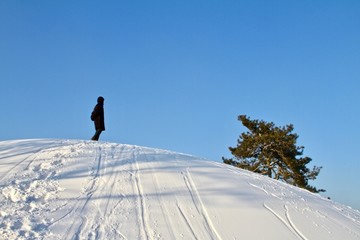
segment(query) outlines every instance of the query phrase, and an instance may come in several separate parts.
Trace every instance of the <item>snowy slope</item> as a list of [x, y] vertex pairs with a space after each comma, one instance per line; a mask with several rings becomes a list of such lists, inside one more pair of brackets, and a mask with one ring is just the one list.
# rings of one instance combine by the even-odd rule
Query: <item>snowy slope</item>
[[303, 190], [274, 180], [220, 163], [207, 161], [188, 155], [162, 150], [121, 144], [68, 140], [21, 140], [0, 142], [0, 239], [195, 239], [270, 239], [326, 239], [343, 240], [360, 239], [360, 212]]

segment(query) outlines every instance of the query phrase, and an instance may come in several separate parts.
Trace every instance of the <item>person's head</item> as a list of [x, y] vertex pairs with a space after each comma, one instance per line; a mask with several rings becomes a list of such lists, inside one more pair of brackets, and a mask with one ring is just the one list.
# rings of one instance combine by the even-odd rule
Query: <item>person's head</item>
[[102, 103], [103, 105], [104, 101], [104, 98], [101, 96], [99, 96], [97, 100], [98, 103]]

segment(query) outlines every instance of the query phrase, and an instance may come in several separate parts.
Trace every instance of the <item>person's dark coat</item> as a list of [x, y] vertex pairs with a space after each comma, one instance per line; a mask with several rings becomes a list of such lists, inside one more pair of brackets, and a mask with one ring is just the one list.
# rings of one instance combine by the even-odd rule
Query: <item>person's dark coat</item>
[[96, 130], [100, 130], [105, 131], [104, 113], [103, 103], [104, 102], [100, 100], [100, 102], [98, 99], [98, 103], [95, 107], [91, 115], [91, 119], [94, 121], [95, 129]]

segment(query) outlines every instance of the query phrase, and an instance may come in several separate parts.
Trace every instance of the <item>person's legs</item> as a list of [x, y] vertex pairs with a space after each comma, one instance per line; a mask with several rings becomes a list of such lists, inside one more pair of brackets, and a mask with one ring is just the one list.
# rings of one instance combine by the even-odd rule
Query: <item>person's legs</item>
[[98, 141], [100, 135], [102, 131], [103, 130], [96, 130], [96, 132], [92, 138], [91, 140]]

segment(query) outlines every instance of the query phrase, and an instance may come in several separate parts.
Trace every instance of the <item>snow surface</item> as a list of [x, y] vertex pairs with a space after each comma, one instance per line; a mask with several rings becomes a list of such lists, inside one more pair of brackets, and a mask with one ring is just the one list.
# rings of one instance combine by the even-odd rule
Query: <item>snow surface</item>
[[33, 139], [33, 140], [0, 141], [0, 239], [195, 239], [254, 239], [258, 240], [301, 239], [330, 239], [343, 240], [360, 239], [360, 212], [307, 191], [269, 178], [220, 163], [201, 159], [193, 156], [163, 150], [123, 144], [73, 140]]

